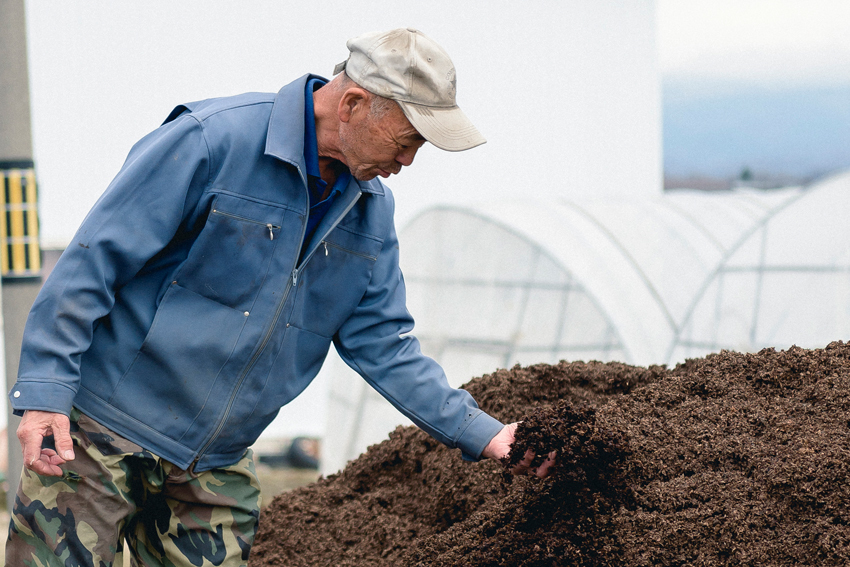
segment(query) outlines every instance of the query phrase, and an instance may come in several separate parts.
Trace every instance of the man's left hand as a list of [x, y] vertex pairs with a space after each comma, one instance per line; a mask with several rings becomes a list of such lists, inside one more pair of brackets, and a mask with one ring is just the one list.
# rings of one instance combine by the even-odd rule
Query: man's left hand
[[[21, 444], [24, 467], [44, 476], [62, 476], [64, 472], [59, 466], [74, 459], [73, 441], [70, 435], [70, 422], [68, 416], [63, 414], [44, 411], [26, 410], [17, 430], [17, 436]], [[53, 434], [56, 450], [42, 447], [43, 439], [49, 435]]]

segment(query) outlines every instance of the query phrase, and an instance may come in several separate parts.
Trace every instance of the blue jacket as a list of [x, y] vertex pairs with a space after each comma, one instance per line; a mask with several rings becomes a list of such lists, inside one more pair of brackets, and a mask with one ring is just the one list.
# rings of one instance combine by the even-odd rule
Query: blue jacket
[[414, 423], [446, 445], [460, 448], [467, 459], [476, 459], [503, 424], [482, 412], [468, 393], [449, 387], [441, 367], [421, 353], [417, 339], [408, 335], [414, 323], [406, 309], [391, 193], [379, 180], [360, 182], [353, 179], [318, 227], [298, 265], [309, 205], [303, 156], [305, 76], [273, 94], [247, 94], [178, 106], [159, 129], [136, 143], [121, 170], [87, 217], [40, 292], [26, 324], [18, 380], [9, 396], [16, 414], [28, 409], [69, 413], [72, 405], [118, 433], [183, 468], [210, 469], [237, 461], [284, 405], [297, 396], [318, 373], [332, 341], [343, 359]]

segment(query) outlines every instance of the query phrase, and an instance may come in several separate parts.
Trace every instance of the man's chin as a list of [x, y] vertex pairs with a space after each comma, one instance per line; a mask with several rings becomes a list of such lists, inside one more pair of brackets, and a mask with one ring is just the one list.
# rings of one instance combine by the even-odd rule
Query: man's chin
[[377, 173], [365, 172], [355, 172], [351, 175], [359, 181], [370, 181], [374, 179], [378, 176]]
[[390, 177], [391, 173], [380, 169], [376, 171], [370, 169], [365, 171], [357, 171], [352, 173], [354, 178], [360, 181], [369, 181], [373, 180], [379, 176], [386, 179]]

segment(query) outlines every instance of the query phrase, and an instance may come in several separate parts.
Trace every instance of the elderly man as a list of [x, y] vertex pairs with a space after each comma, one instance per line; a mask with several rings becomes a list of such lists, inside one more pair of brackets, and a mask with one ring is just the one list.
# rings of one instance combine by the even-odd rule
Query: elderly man
[[450, 388], [440, 367], [420, 352], [405, 305], [391, 193], [380, 181], [410, 165], [425, 141], [448, 151], [466, 150], [485, 141], [455, 103], [455, 69], [445, 50], [413, 28], [364, 35], [348, 42], [350, 55], [332, 82], [308, 74], [273, 94], [249, 94], [177, 106], [162, 126], [134, 145], [125, 164], [82, 225], [37, 298], [26, 327], [18, 380], [9, 396], [16, 413], [24, 415], [17, 434], [22, 442], [25, 468], [12, 517], [6, 558], [9, 565], [111, 565], [126, 542], [139, 565], [245, 565], [259, 517], [259, 489], [249, 447], [285, 404], [297, 396], [317, 374], [332, 341], [342, 358], [418, 426], [468, 459], [502, 458], [509, 450], [515, 425], [505, 426], [480, 410], [468, 393]]

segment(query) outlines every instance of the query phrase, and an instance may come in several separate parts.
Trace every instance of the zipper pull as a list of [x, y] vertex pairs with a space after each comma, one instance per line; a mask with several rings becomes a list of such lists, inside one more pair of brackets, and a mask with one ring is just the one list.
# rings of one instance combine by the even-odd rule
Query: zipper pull
[[298, 270], [294, 269], [291, 274], [293, 288], [297, 285]]
[[324, 247], [325, 256], [328, 256], [328, 246], [326, 241], [322, 241], [322, 243]]
[[275, 239], [274, 238], [273, 231], [273, 225], [269, 223], [269, 224], [266, 225], [269, 231], [270, 239], [271, 240]]

